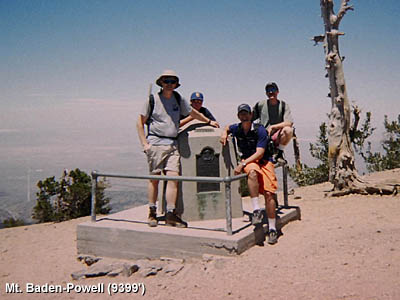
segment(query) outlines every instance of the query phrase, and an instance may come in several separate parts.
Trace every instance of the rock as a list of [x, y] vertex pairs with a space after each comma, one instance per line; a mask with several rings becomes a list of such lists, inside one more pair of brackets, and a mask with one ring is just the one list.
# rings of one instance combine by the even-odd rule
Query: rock
[[120, 264], [112, 264], [111, 266], [112, 270], [106, 275], [110, 277], [115, 277], [123, 273], [124, 271], [124, 265]]
[[93, 267], [90, 267], [86, 272], [85, 277], [87, 278], [104, 276], [111, 272], [116, 267], [112, 265], [97, 265]]
[[185, 267], [184, 266], [183, 264], [168, 264], [164, 269], [164, 273], [170, 276], [174, 276]]
[[160, 260], [163, 261], [170, 262], [179, 263], [183, 264], [185, 261], [184, 259], [174, 258], [164, 257], [160, 257]]
[[78, 280], [85, 277], [86, 271], [87, 270], [79, 270], [81, 271], [73, 272], [71, 275], [72, 279], [74, 280]]
[[86, 264], [88, 266], [90, 266], [95, 263], [99, 261], [100, 259], [101, 261], [101, 258], [89, 256], [78, 256], [77, 259], [82, 262]]
[[122, 275], [126, 277], [130, 277], [131, 275], [139, 270], [139, 266], [137, 264], [133, 264], [125, 263], [123, 267]]
[[155, 263], [147, 262], [147, 265], [143, 267], [140, 264], [140, 268], [139, 273], [142, 277], [146, 277], [150, 276], [157, 275], [159, 271], [163, 270], [163, 266], [159, 264]]
[[157, 275], [158, 272], [157, 269], [149, 268], [143, 268], [145, 269], [140, 269], [139, 274], [143, 277], [147, 277], [155, 275]]
[[82, 278], [87, 278], [104, 276], [108, 274], [113, 271], [113, 270], [119, 268], [114, 265], [95, 265], [97, 266], [90, 267], [87, 269], [82, 270], [72, 273], [71, 276], [74, 280], [78, 280]]

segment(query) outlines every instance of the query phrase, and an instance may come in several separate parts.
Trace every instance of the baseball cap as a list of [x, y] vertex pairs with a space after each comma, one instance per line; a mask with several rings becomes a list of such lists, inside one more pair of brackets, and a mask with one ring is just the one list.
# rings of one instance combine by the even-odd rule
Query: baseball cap
[[198, 92], [193, 92], [191, 95], [190, 99], [191, 101], [194, 100], [199, 100], [203, 101], [204, 100], [203, 95], [202, 93]]
[[274, 82], [268, 82], [265, 87], [265, 91], [266, 90], [270, 87], [271, 87], [275, 88], [278, 92], [279, 90], [279, 89], [276, 83]]
[[251, 113], [251, 109], [249, 105], [247, 104], [242, 104], [238, 106], [238, 113], [242, 112], [240, 111], [245, 111], [249, 113]]

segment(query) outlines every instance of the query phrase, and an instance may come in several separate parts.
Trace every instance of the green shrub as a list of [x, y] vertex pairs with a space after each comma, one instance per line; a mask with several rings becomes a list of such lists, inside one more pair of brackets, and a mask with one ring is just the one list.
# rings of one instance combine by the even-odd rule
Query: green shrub
[[4, 228], [8, 228], [22, 226], [26, 225], [24, 221], [20, 219], [15, 219], [12, 217], [9, 218], [2, 221]]
[[[90, 215], [91, 211], [91, 177], [87, 174], [77, 168], [69, 172], [65, 171], [59, 181], [56, 181], [54, 176], [46, 178], [44, 181], [40, 181], [36, 184], [40, 191], [37, 194], [37, 202], [33, 210], [32, 218], [36, 220], [40, 223], [45, 222], [58, 221], [62, 221], [80, 217]], [[107, 214], [111, 209], [109, 206], [109, 198], [105, 198], [104, 191], [107, 185], [104, 181], [98, 181], [96, 192], [96, 213], [101, 214]]]

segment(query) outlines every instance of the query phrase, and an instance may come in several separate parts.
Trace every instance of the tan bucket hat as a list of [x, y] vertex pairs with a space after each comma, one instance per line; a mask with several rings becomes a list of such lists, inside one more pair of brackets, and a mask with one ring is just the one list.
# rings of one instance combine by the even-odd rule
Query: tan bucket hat
[[163, 72], [156, 81], [156, 84], [161, 87], [162, 87], [162, 81], [163, 77], [175, 77], [177, 80], [178, 81], [177, 86], [178, 87], [180, 86], [179, 82], [179, 78], [175, 72], [176, 71], [170, 70], [164, 70]]

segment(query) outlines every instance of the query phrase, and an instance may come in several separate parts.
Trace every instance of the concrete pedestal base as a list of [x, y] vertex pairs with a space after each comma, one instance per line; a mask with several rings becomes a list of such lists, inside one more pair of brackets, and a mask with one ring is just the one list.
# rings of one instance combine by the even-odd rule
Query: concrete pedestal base
[[[204, 254], [225, 255], [239, 255], [257, 243], [257, 238], [253, 226], [242, 218], [232, 219], [234, 235], [228, 236], [226, 232], [226, 223], [225, 219], [189, 222], [189, 227], [184, 229], [164, 226], [165, 222], [160, 220], [158, 227], [151, 228], [147, 225], [148, 205], [130, 209], [106, 216], [98, 217], [96, 222], [88, 221], [77, 226], [77, 246], [78, 254], [85, 254], [126, 259], [173, 257], [181, 258], [200, 257]], [[279, 229], [290, 221], [300, 219], [300, 208], [290, 208], [278, 210], [277, 225]], [[267, 229], [267, 225], [264, 225], [264, 233]]]

